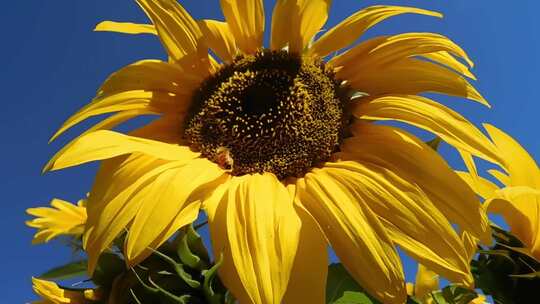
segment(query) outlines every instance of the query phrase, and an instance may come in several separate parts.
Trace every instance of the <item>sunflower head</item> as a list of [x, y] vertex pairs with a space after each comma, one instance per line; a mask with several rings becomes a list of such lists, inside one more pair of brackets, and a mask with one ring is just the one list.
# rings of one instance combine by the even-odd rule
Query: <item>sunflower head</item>
[[192, 148], [201, 152], [203, 156], [216, 162], [236, 175], [270, 172], [281, 178], [292, 176], [301, 176], [318, 163], [326, 161], [337, 149], [345, 133], [348, 120], [345, 109], [348, 102], [347, 92], [334, 77], [333, 70], [327, 67], [321, 60], [281, 50], [276, 51], [262, 50], [252, 55], [240, 55], [203, 83], [200, 88], [194, 95], [189, 117], [186, 121], [185, 136]]
[[[98, 96], [65, 123], [55, 136], [87, 118], [108, 113], [112, 114], [59, 152], [45, 168], [56, 170], [96, 160], [104, 160], [89, 199], [89, 218], [84, 240], [92, 272], [100, 255], [120, 234], [126, 232], [125, 255], [130, 266], [139, 263], [184, 226], [195, 221], [201, 209], [207, 213], [215, 257], [224, 254], [220, 277], [240, 303], [323, 303], [327, 268], [327, 247], [329, 243], [352, 276], [383, 303], [402, 304], [406, 298], [403, 272], [396, 245], [428, 267], [452, 281], [468, 284], [472, 279], [467, 251], [453, 227], [452, 222], [484, 242], [491, 242], [488, 222], [476, 196], [435, 151], [413, 135], [401, 129], [374, 123], [388, 120], [401, 122], [432, 132], [446, 142], [478, 156], [498, 160], [493, 144], [460, 114], [431, 99], [419, 95], [427, 92], [458, 96], [488, 104], [466, 78], [475, 78], [468, 68], [473, 66], [465, 51], [445, 36], [429, 33], [410, 33], [372, 38], [353, 46], [369, 28], [390, 17], [410, 13], [441, 17], [439, 13], [409, 7], [375, 6], [359, 10], [321, 35], [317, 35], [326, 23], [332, 0], [277, 0], [273, 10], [269, 47], [264, 46], [265, 17], [263, 0], [220, 0], [225, 20], [195, 20], [176, 0], [136, 0], [154, 24], [102, 22], [97, 29], [132, 34], [146, 33], [157, 35], [168, 53], [169, 61], [145, 60], [134, 63], [111, 75], [98, 92]], [[108, 130], [131, 118], [148, 114], [162, 115], [153, 122], [126, 135]]]

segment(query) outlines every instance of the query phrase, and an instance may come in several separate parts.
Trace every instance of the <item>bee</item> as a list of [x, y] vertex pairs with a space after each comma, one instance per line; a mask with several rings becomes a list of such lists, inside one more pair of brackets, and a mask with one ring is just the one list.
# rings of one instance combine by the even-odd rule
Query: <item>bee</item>
[[234, 161], [231, 155], [231, 153], [229, 149], [225, 147], [219, 147], [215, 156], [215, 161], [218, 165], [221, 168], [227, 171], [232, 171], [233, 167]]

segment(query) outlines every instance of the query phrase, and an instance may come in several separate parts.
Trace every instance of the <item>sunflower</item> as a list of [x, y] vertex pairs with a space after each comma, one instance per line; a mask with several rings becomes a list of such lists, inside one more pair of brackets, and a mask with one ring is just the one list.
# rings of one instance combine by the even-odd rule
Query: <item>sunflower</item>
[[[374, 6], [362, 9], [316, 38], [327, 20], [331, 0], [277, 0], [273, 11], [270, 47], [264, 47], [265, 15], [262, 0], [220, 0], [225, 21], [195, 19], [175, 0], [136, 0], [154, 24], [139, 24], [108, 21], [98, 24], [96, 31], [157, 35], [168, 54], [168, 61], [144, 60], [128, 65], [110, 76], [100, 88], [94, 100], [66, 121], [53, 138], [85, 119], [102, 114], [112, 114], [64, 147], [44, 169], [55, 170], [104, 159], [88, 199], [88, 218], [83, 243], [89, 255], [89, 272], [94, 270], [99, 254], [108, 248], [115, 238], [126, 231], [124, 254], [130, 266], [140, 262], [181, 227], [194, 221], [202, 209], [206, 212], [215, 256], [224, 255], [219, 275], [240, 303], [323, 303], [328, 260], [326, 247], [331, 246], [355, 280], [384, 303], [404, 303], [406, 296], [404, 276], [396, 245], [426, 266], [453, 281], [468, 285], [472, 283], [466, 251], [451, 222], [485, 242], [490, 242], [489, 224], [476, 196], [433, 149], [403, 129], [374, 123], [388, 120], [399, 121], [432, 132], [450, 144], [478, 156], [499, 162], [495, 147], [476, 127], [450, 108], [417, 94], [431, 92], [463, 97], [487, 105], [486, 101], [470, 83], [472, 62], [460, 47], [441, 34], [409, 33], [374, 38], [355, 44], [365, 31], [384, 19], [407, 13], [441, 17], [440, 13], [408, 7]], [[126, 135], [110, 129], [139, 115], [157, 115], [156, 120]]]
[[47, 207], [29, 208], [25, 211], [30, 215], [37, 217], [26, 222], [27, 226], [37, 228], [38, 232], [34, 236], [32, 243], [34, 244], [45, 243], [60, 235], [82, 236], [87, 217], [85, 204], [85, 200], [81, 200], [75, 205], [59, 199], [53, 199], [50, 203], [52, 207]]
[[61, 304], [65, 303], [78, 304], [87, 304], [94, 303], [101, 298], [99, 290], [90, 289], [82, 290], [69, 290], [61, 288], [55, 282], [34, 278], [32, 278], [33, 288], [34, 292], [42, 298], [41, 300], [32, 302], [34, 304]]
[[489, 180], [479, 176], [476, 166], [470, 155], [465, 152], [461, 153], [470, 172], [457, 172], [461, 177], [468, 183], [475, 192], [486, 200], [485, 207], [488, 212], [499, 214], [503, 216], [509, 226], [511, 231], [523, 244], [527, 254], [540, 261], [540, 170], [535, 161], [525, 149], [514, 139], [503, 131], [489, 124], [484, 124], [486, 129], [499, 151], [503, 162], [497, 164], [505, 168], [505, 172], [495, 169], [488, 170], [489, 174], [504, 186], [501, 188]]

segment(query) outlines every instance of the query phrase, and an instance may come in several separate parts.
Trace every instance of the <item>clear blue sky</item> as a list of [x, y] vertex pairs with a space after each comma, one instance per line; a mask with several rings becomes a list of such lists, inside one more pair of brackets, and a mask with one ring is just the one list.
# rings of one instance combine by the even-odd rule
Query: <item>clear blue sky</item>
[[[164, 54], [157, 40], [149, 36], [129, 36], [92, 32], [93, 27], [102, 20], [146, 22], [146, 18], [132, 0], [42, 0], [38, 1], [8, 1], [0, 11], [0, 26], [2, 33], [0, 80], [2, 104], [0, 126], [2, 133], [0, 153], [2, 164], [0, 189], [3, 196], [0, 208], [0, 231], [3, 248], [0, 252], [3, 303], [22, 303], [33, 298], [29, 278], [71, 258], [69, 250], [56, 244], [31, 246], [32, 230], [23, 225], [28, 218], [23, 210], [29, 207], [45, 205], [54, 197], [75, 201], [87, 192], [91, 185], [96, 166], [92, 165], [41, 175], [41, 169], [48, 159], [70, 138], [84, 129], [84, 125], [76, 128], [51, 145], [47, 144], [48, 139], [65, 119], [90, 100], [101, 82], [112, 72], [125, 65], [140, 59], [163, 58]], [[334, 25], [340, 20], [362, 7], [374, 4], [412, 5], [440, 11], [446, 16], [443, 20], [419, 16], [403, 16], [386, 21], [370, 31], [368, 35], [400, 33], [406, 31], [431, 31], [445, 34], [464, 47], [477, 64], [474, 71], [480, 80], [475, 84], [493, 106], [492, 111], [474, 103], [454, 98], [440, 98], [476, 122], [489, 121], [515, 136], [535, 157], [540, 158], [540, 144], [538, 133], [540, 57], [539, 21], [536, 14], [540, 7], [539, 1], [520, 1], [518, 6], [505, 1], [477, 0], [428, 1], [383, 1], [335, 0], [328, 25]], [[197, 18], [213, 18], [222, 19], [217, 0], [183, 0], [183, 4]], [[461, 166], [455, 155], [443, 149], [455, 166]], [[414, 272], [414, 265], [407, 263], [406, 268], [409, 278]], [[273, 1], [266, 1], [267, 12], [271, 11]]]

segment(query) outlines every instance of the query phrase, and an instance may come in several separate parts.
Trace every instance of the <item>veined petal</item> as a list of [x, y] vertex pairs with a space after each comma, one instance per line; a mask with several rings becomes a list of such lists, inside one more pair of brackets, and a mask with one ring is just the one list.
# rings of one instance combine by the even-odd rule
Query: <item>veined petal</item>
[[401, 229], [386, 221], [382, 220], [388, 234], [394, 243], [399, 246], [405, 253], [421, 263], [425, 263], [436, 267], [436, 272], [440, 273], [444, 276], [450, 274], [454, 278], [452, 281], [461, 283], [467, 286], [472, 286], [474, 283], [472, 275], [470, 274], [470, 270], [462, 271], [455, 267], [455, 263], [447, 261], [439, 252], [433, 251], [433, 247], [428, 244], [422, 239], [416, 239], [402, 232]]
[[352, 133], [359, 138], [346, 139], [341, 147], [342, 151], [352, 154], [351, 156], [343, 155], [358, 161], [374, 163], [386, 168], [390, 169], [404, 179], [413, 182], [419, 186], [440, 211], [452, 222], [457, 224], [463, 229], [471, 232], [488, 245], [491, 241], [491, 234], [487, 218], [476, 195], [464, 182], [433, 149], [412, 135], [400, 129], [387, 126], [381, 126], [368, 123], [358, 123], [352, 127]]
[[440, 13], [411, 7], [391, 6], [371, 6], [355, 13], [328, 31], [314, 43], [310, 49], [310, 54], [322, 57], [339, 50], [348, 46], [358, 39], [363, 33], [376, 24], [386, 19], [400, 14], [411, 13], [439, 17], [443, 17]]
[[83, 135], [74, 140], [57, 153], [48, 163], [45, 167], [43, 171], [57, 170], [78, 165], [89, 162], [112, 158], [117, 156], [129, 154], [138, 152], [153, 156], [160, 159], [186, 162], [199, 156], [199, 153], [192, 152], [189, 147], [169, 144], [147, 139], [130, 136], [115, 132], [106, 130], [100, 130]]
[[84, 246], [89, 256], [89, 272], [93, 273], [100, 253], [107, 248], [116, 237], [127, 228], [129, 223], [132, 222], [143, 202], [151, 198], [154, 193], [156, 183], [163, 182], [158, 177], [165, 172], [184, 166], [184, 162], [159, 160], [155, 158], [139, 154], [132, 154], [131, 156], [112, 159], [103, 163], [98, 174], [94, 185], [88, 199], [88, 218], [84, 242]]
[[437, 64], [414, 58], [406, 58], [384, 66], [375, 66], [368, 69], [354, 64], [346, 65], [337, 71], [337, 78], [348, 80], [351, 87], [359, 91], [374, 95], [397, 94], [405, 94], [416, 95], [422, 93], [430, 92], [462, 97], [476, 101], [489, 107], [489, 104], [475, 88], [465, 79], [460, 75], [451, 70]]
[[282, 184], [272, 174], [254, 175], [239, 179], [237, 185], [230, 188], [227, 197], [227, 223], [228, 229], [227, 233], [232, 257], [240, 278], [250, 297], [254, 303], [280, 303], [287, 288], [291, 271], [298, 246], [299, 234], [301, 223], [292, 203], [293, 199]]
[[[295, 208], [300, 218], [302, 223], [298, 248], [292, 269], [288, 287], [282, 302], [286, 304], [308, 303], [313, 304], [324, 304], [326, 300], [326, 287], [328, 268], [328, 263], [327, 242], [323, 233], [315, 220], [300, 204], [296, 204]], [[290, 194], [295, 195], [295, 193]]]
[[420, 55], [425, 58], [448, 67], [465, 76], [474, 80], [478, 80], [475, 76], [469, 69], [469, 67], [458, 60], [450, 53], [445, 51], [436, 52], [425, 54]]
[[[183, 226], [192, 222], [197, 218], [201, 201], [194, 198], [193, 193], [206, 184], [214, 181], [224, 173], [218, 166], [205, 159], [197, 159], [184, 166], [167, 170], [157, 176], [151, 186], [147, 195], [141, 199], [138, 210], [128, 232], [125, 253], [127, 260], [130, 265], [136, 264], [151, 254], [150, 248], [157, 248], [175, 232]], [[173, 222], [176, 227], [170, 227]], [[163, 234], [167, 230], [170, 234]]]
[[73, 126], [91, 117], [104, 114], [127, 111], [133, 111], [135, 110], [157, 112], [162, 113], [167, 111], [166, 109], [177, 103], [177, 99], [165, 93], [157, 93], [140, 90], [121, 92], [110, 95], [106, 95], [98, 97], [69, 118], [51, 138], [50, 141], [55, 139]]
[[185, 9], [176, 0], [137, 0], [138, 3], [152, 21], [156, 29], [164, 47], [171, 58], [187, 70], [192, 70], [203, 79], [208, 73], [209, 65], [207, 47], [200, 29], [197, 23]]
[[148, 34], [157, 35], [157, 32], [154, 26], [149, 24], [142, 24], [126, 22], [102, 21], [95, 27], [94, 31], [101, 31], [121, 33], [128, 34]]
[[142, 60], [126, 66], [111, 74], [104, 82], [97, 92], [98, 97], [109, 95], [120, 92], [139, 90], [148, 91], [169, 93], [179, 95], [191, 95], [191, 93], [200, 83], [200, 79], [187, 72], [178, 65], [158, 60]]
[[244, 53], [251, 54], [263, 47], [263, 38], [265, 25], [264, 4], [262, 0], [220, 0], [223, 13], [238, 46]]
[[404, 122], [426, 130], [435, 134], [451, 145], [493, 162], [502, 162], [497, 149], [483, 133], [464, 117], [458, 113], [439, 103], [424, 97], [413, 95], [388, 95], [360, 101], [357, 106], [353, 109], [353, 113], [357, 118], [372, 120], [394, 120]]
[[528, 186], [534, 188], [540, 189], [540, 170], [534, 160], [524, 148], [515, 140], [507, 134], [494, 126], [489, 124], [483, 124], [495, 144], [499, 149], [500, 156], [505, 160], [503, 163], [498, 163], [504, 168], [505, 166], [510, 177], [510, 184], [507, 186]]
[[229, 182], [222, 185], [204, 205], [207, 211], [212, 235], [213, 246], [216, 256], [223, 254], [223, 268], [220, 268], [220, 274], [225, 284], [241, 303], [280, 303], [286, 291], [298, 246], [301, 224], [300, 219], [293, 207], [293, 199], [283, 184], [271, 173], [239, 176], [233, 177]]
[[142, 60], [129, 65], [110, 75], [99, 89], [96, 96], [92, 102], [81, 109], [67, 120], [51, 139], [51, 141], [73, 126], [91, 117], [103, 114], [127, 111], [149, 111], [162, 113], [167, 112], [184, 112], [190, 104], [191, 95], [193, 91], [201, 81], [186, 73], [179, 66], [158, 60]]
[[[297, 180], [298, 197], [303, 206], [309, 211], [319, 224], [336, 253], [351, 275], [371, 294], [384, 303], [404, 303], [406, 296], [406, 292], [401, 263], [393, 244], [377, 217], [365, 202], [352, 194], [349, 188], [331, 176], [324, 170], [315, 169], [310, 173], [306, 174], [305, 178]], [[366, 268], [372, 271], [366, 272]]]
[[461, 238], [468, 256], [468, 260], [471, 261], [474, 257], [477, 251], [478, 245], [478, 239], [474, 237], [469, 233], [465, 231], [461, 233]]
[[384, 226], [388, 223], [397, 228], [401, 234], [423, 243], [428, 248], [430, 253], [436, 253], [436, 257], [432, 257], [423, 250], [416, 252], [410, 252], [411, 247], [403, 246], [407, 252], [422, 263], [454, 282], [469, 284], [473, 282], [469, 267], [469, 261], [461, 240], [445, 217], [422, 191], [419, 187], [407, 181], [396, 174], [389, 169], [373, 164], [350, 161], [344, 161], [335, 163], [327, 162], [322, 170], [341, 184], [357, 200], [364, 201], [382, 221]]
[[275, 5], [272, 18], [271, 49], [278, 50], [288, 46], [290, 51], [297, 53], [301, 53], [308, 45], [311, 40], [326, 22], [328, 18], [328, 13], [333, 0], [278, 0]]
[[199, 20], [198, 23], [206, 41], [208, 45], [223, 61], [227, 62], [231, 62], [236, 55], [238, 51], [236, 44], [235, 39], [230, 29], [229, 25], [225, 22], [214, 20]]
[[187, 145], [182, 138], [184, 123], [184, 113], [179, 113], [175, 114], [166, 114], [147, 124], [130, 132], [129, 135], [131, 136], [144, 138], [176, 145]]
[[[364, 56], [357, 56], [357, 52], [353, 49], [338, 56], [332, 59], [332, 65], [339, 66], [352, 62], [360, 67], [365, 68], [387, 65], [403, 59], [418, 56], [423, 56], [428, 54], [437, 53], [442, 57], [443, 52], [450, 53], [463, 59], [472, 67], [473, 63], [463, 49], [446, 37], [442, 35], [431, 33], [405, 33], [386, 37], [382, 40], [377, 39], [378, 44], [365, 43], [372, 46]], [[362, 44], [356, 47], [365, 48]]]
[[234, 177], [228, 176], [225, 181], [214, 190], [210, 196], [203, 200], [202, 208], [204, 209], [208, 217], [213, 253], [216, 258], [223, 258], [222, 264], [218, 270], [221, 279], [224, 284], [231, 292], [239, 303], [250, 303], [251, 299], [241, 281], [233, 261], [227, 233], [227, 214], [226, 210], [228, 202], [225, 197], [229, 188], [233, 186]]

